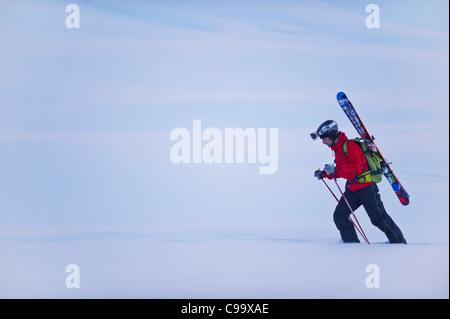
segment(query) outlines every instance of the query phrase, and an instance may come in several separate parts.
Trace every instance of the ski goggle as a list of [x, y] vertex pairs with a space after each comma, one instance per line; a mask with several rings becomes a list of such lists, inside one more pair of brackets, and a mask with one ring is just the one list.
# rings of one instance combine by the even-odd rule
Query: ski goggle
[[317, 140], [319, 138], [319, 134], [317, 132], [314, 132], [310, 133], [310, 135], [313, 140]]

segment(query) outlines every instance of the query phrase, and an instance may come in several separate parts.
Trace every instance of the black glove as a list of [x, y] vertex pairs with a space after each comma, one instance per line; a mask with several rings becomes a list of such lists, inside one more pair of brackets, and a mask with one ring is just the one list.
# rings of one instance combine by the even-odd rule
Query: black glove
[[315, 171], [314, 176], [319, 180], [321, 180], [323, 178], [324, 172], [325, 171], [323, 171], [319, 169]]

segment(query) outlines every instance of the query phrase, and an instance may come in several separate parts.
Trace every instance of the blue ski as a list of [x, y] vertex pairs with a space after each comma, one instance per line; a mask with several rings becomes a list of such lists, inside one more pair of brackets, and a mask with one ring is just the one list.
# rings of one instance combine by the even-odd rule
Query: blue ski
[[370, 135], [361, 120], [352, 104], [347, 97], [345, 93], [339, 92], [337, 95], [337, 99], [340, 106], [351, 122], [361, 137], [369, 146], [373, 150], [377, 151], [381, 158], [381, 165], [383, 174], [387, 179], [391, 185], [395, 193], [399, 199], [402, 205], [409, 205], [409, 195], [404, 188], [392, 170], [382, 154], [379, 150], [374, 141], [374, 137]]

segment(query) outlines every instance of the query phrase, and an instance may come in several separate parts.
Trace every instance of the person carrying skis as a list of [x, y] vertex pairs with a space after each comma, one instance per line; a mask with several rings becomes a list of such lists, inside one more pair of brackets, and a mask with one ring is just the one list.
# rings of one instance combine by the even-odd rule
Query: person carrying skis
[[[332, 120], [327, 120], [318, 127], [317, 131], [310, 134], [313, 140], [320, 138], [322, 142], [334, 151], [335, 161], [336, 166], [329, 164], [325, 165], [324, 170], [317, 170], [314, 174], [319, 180], [323, 178], [333, 179], [338, 178], [343, 178], [347, 180], [343, 197], [341, 197], [335, 209], [333, 216], [334, 222], [340, 233], [343, 242], [348, 243], [354, 242], [359, 243], [359, 240], [353, 224], [349, 217], [351, 212], [344, 198], [346, 198], [353, 212], [362, 205], [366, 211], [373, 225], [377, 227], [384, 232], [390, 243], [400, 243], [407, 244], [400, 229], [387, 213], [381, 200], [378, 187], [374, 181], [360, 183], [356, 177], [369, 169], [365, 156], [361, 148], [356, 142], [349, 140], [345, 134], [338, 130], [338, 126], [336, 122]], [[344, 152], [344, 144], [347, 140], [347, 153]]]

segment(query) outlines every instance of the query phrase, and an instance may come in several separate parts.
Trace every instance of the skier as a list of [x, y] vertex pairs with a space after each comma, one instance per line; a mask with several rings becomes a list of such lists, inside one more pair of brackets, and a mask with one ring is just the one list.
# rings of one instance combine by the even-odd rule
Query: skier
[[[407, 243], [401, 231], [391, 218], [387, 213], [381, 200], [378, 187], [374, 181], [361, 183], [356, 180], [356, 176], [369, 169], [363, 152], [361, 148], [356, 142], [349, 140], [345, 134], [338, 130], [338, 126], [336, 122], [332, 120], [327, 120], [319, 126], [316, 132], [310, 133], [313, 140], [320, 138], [322, 142], [334, 151], [336, 167], [329, 164], [325, 165], [324, 170], [316, 170], [315, 175], [319, 180], [325, 177], [329, 179], [340, 178], [347, 179], [344, 195], [353, 211], [363, 205], [373, 225], [374, 225], [384, 232], [390, 243]], [[342, 241], [346, 243], [359, 242], [353, 223], [349, 219], [351, 212], [344, 198], [342, 196], [333, 214], [334, 222], [341, 235]], [[343, 144], [347, 139], [347, 154], [344, 154]]]

